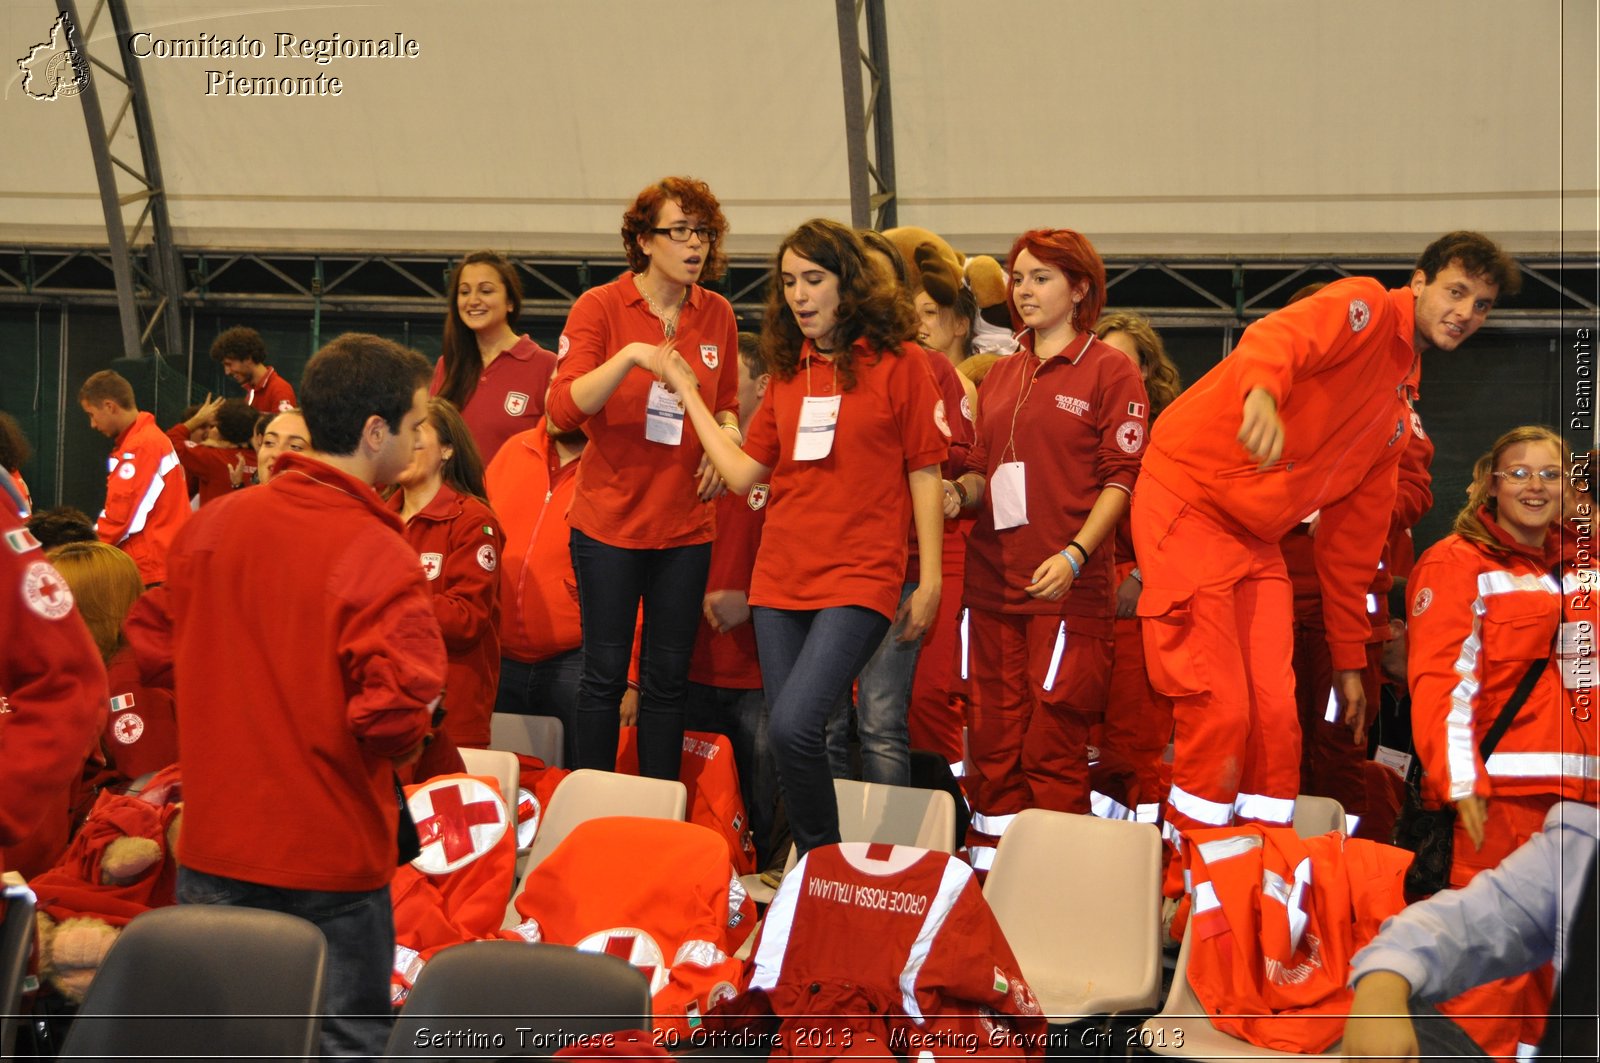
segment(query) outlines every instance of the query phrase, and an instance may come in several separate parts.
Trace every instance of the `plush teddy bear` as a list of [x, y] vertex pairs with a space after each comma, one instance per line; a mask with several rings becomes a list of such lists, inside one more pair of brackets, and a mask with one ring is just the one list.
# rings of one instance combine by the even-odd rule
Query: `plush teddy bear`
[[37, 898], [38, 975], [70, 1001], [79, 1002], [124, 925], [145, 910], [175, 904], [176, 844], [182, 818], [175, 772], [170, 777], [152, 785], [136, 796], [103, 792], [71, 845], [54, 867], [29, 882]]
[[911, 291], [924, 290], [939, 305], [948, 307], [954, 304], [957, 289], [964, 283], [972, 291], [983, 319], [996, 327], [1010, 329], [1010, 321], [1007, 306], [1007, 287], [1003, 269], [995, 259], [986, 255], [965, 256], [953, 248], [941, 237], [929, 230], [914, 226], [902, 226], [887, 230], [883, 233], [899, 250], [908, 267], [908, 285]]

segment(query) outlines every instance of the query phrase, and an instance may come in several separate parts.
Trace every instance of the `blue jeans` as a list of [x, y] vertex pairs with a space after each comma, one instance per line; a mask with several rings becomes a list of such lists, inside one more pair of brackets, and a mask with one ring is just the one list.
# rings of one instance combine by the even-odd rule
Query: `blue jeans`
[[752, 611], [770, 717], [769, 734], [776, 760], [785, 807], [798, 854], [840, 841], [837, 805], [825, 742], [827, 723], [833, 709], [882, 640], [890, 622], [888, 617], [861, 606], [841, 606], [812, 611], [790, 611], [757, 606]]
[[711, 549], [710, 543], [663, 549], [632, 549], [609, 546], [573, 528], [570, 541], [582, 619], [584, 664], [577, 699], [575, 756], [568, 766], [615, 771], [621, 700], [626, 690], [635, 624], [642, 598], [644, 615], [640, 644], [640, 693], [638, 717], [639, 769], [643, 776], [676, 780], [679, 776], [688, 670], [701, 613]]
[[691, 682], [685, 716], [685, 729], [726, 735], [730, 740], [739, 776], [741, 792], [757, 852], [758, 870], [772, 866], [775, 857], [779, 865], [786, 854], [774, 854], [773, 827], [778, 797], [778, 781], [769, 738], [769, 714], [763, 690], [713, 687]]
[[538, 662], [530, 663], [502, 657], [494, 712], [534, 716], [550, 716], [560, 719], [563, 725], [563, 764], [570, 767], [575, 763], [578, 691], [583, 667], [583, 650], [578, 648]]
[[[909, 643], [897, 641], [902, 626], [894, 623], [858, 676], [855, 711], [861, 758], [862, 781], [910, 786], [910, 754], [907, 719], [916, 665], [920, 654], [921, 638]], [[829, 762], [835, 778], [850, 777], [848, 738], [851, 705], [847, 689], [830, 718], [827, 735]], [[904, 585], [901, 596], [902, 604], [917, 589], [917, 582]]]
[[176, 891], [179, 903], [224, 905], [278, 911], [304, 918], [320, 928], [327, 940], [326, 992], [319, 1048], [323, 1057], [376, 1058], [382, 1055], [392, 1023], [390, 984], [395, 942], [392, 908], [388, 885], [372, 891], [336, 892], [284, 889], [204, 873], [180, 866]]

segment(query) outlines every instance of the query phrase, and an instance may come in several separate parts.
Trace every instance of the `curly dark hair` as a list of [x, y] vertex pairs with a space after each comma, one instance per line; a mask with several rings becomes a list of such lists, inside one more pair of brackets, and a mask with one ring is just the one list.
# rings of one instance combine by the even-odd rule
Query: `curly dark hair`
[[623, 217], [621, 237], [631, 271], [642, 274], [648, 269], [649, 259], [639, 246], [639, 239], [656, 225], [663, 205], [668, 199], [676, 201], [685, 214], [698, 216], [702, 224], [715, 230], [715, 235], [707, 248], [700, 277], [702, 282], [715, 281], [723, 275], [728, 261], [722, 245], [730, 228], [716, 197], [704, 181], [685, 176], [670, 176], [642, 189]]
[[1471, 276], [1484, 278], [1495, 284], [1502, 296], [1515, 296], [1521, 288], [1521, 272], [1516, 260], [1506, 253], [1492, 240], [1480, 233], [1463, 229], [1445, 234], [1430, 244], [1420, 255], [1414, 268], [1422, 272], [1426, 283], [1432, 283], [1440, 270], [1454, 263]]
[[797, 371], [804, 338], [786, 300], [782, 266], [785, 253], [790, 251], [838, 277], [839, 287], [835, 361], [843, 390], [848, 391], [855, 385], [853, 343], [863, 338], [878, 358], [887, 353], [899, 357], [902, 343], [916, 335], [915, 311], [904, 290], [874, 269], [866, 257], [866, 246], [852, 228], [826, 218], [806, 221], [783, 240], [774, 258], [761, 336], [761, 351], [772, 373], [780, 380], [792, 379]]
[[447, 307], [444, 320], [441, 359], [444, 369], [438, 394], [462, 410], [470, 400], [483, 370], [483, 364], [474, 333], [461, 318], [458, 303], [458, 290], [463, 270], [469, 265], [486, 265], [494, 269], [505, 289], [508, 306], [507, 326], [515, 328], [523, 301], [523, 293], [516, 269], [508, 259], [492, 250], [480, 250], [465, 255], [451, 271], [446, 286]]
[[267, 364], [267, 348], [260, 334], [256, 329], [245, 326], [235, 326], [219, 334], [210, 347], [209, 355], [212, 360], [220, 364], [225, 358]]

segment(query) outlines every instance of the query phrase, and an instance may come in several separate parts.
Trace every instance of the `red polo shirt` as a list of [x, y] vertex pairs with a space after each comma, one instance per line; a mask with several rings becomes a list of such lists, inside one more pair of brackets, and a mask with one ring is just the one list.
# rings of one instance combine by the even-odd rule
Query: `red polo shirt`
[[[513, 346], [499, 353], [481, 373], [475, 389], [461, 412], [485, 463], [489, 462], [510, 437], [533, 426], [544, 414], [546, 392], [556, 364], [555, 355], [524, 334]], [[445, 380], [442, 357], [435, 367], [429, 394], [437, 395]]]
[[[905, 530], [913, 517], [907, 472], [944, 463], [950, 443], [925, 353], [916, 343], [904, 343], [899, 354], [869, 353], [864, 339], [855, 346], [855, 387], [839, 393], [829, 360], [805, 342], [797, 374], [789, 380], [773, 379], [753, 420], [744, 450], [759, 462], [772, 468], [768, 513], [749, 595], [753, 604], [788, 610], [809, 610], [848, 605], [865, 606], [893, 619], [898, 606], [907, 553]], [[818, 460], [798, 461], [791, 458], [804, 399], [808, 396], [843, 394], [831, 452]]]
[[[710, 542], [714, 532], [714, 506], [698, 501], [696, 473], [703, 450], [692, 427], [685, 420], [681, 443], [671, 447], [645, 438], [646, 404], [655, 377], [641, 369], [633, 368], [601, 409], [587, 418], [571, 399], [571, 384], [632, 342], [659, 344], [663, 337], [662, 322], [652, 314], [629, 273], [616, 280], [585, 292], [573, 306], [558, 348], [558, 366], [549, 399], [550, 420], [567, 429], [582, 424], [590, 440], [580, 460], [575, 498], [569, 516], [570, 525], [602, 543], [625, 548], [656, 549]], [[676, 337], [677, 349], [694, 372], [701, 396], [715, 413], [737, 412], [737, 327], [731, 306], [722, 296], [695, 285], [681, 309]]]
[[267, 375], [259, 385], [245, 388], [247, 404], [262, 413], [275, 413], [293, 409], [297, 406], [296, 394], [291, 384], [273, 368], [267, 366]]
[[1028, 524], [997, 531], [994, 527], [991, 482], [969, 540], [964, 595], [966, 605], [995, 612], [1057, 614], [1087, 622], [1084, 633], [1109, 637], [1113, 607], [1113, 544], [1110, 536], [1091, 554], [1068, 594], [1058, 602], [1030, 597], [1025, 590], [1038, 566], [1074, 539], [1103, 489], [1132, 491], [1147, 439], [1147, 394], [1137, 371], [1124, 354], [1085, 333], [1068, 343], [1064, 351], [1041, 362], [1034, 354], [1031, 329], [1020, 336], [1022, 350], [995, 363], [980, 389], [977, 439], [968, 457], [967, 469], [991, 479], [1001, 462], [1021, 461], [1025, 467]]

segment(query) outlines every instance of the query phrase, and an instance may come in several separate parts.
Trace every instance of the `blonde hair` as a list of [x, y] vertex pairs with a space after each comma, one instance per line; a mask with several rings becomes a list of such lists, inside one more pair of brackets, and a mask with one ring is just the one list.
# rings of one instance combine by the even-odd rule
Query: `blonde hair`
[[49, 550], [47, 554], [72, 592], [78, 611], [87, 626], [104, 661], [108, 661], [123, 644], [122, 629], [123, 621], [144, 588], [136, 563], [122, 550], [100, 541], [69, 543]]
[[1475, 464], [1466, 504], [1456, 516], [1452, 530], [1458, 536], [1491, 551], [1504, 554], [1508, 548], [1487, 529], [1479, 511], [1484, 508], [1497, 517], [1497, 505], [1492, 495], [1493, 474], [1504, 453], [1512, 447], [1527, 443], [1547, 443], [1554, 449], [1560, 462], [1566, 453], [1564, 440], [1550, 427], [1539, 425], [1525, 425], [1509, 430], [1498, 439], [1489, 452], [1481, 456]]
[[1124, 332], [1132, 339], [1139, 356], [1150, 407], [1149, 416], [1152, 420], [1183, 391], [1179, 371], [1166, 352], [1162, 339], [1145, 316], [1127, 311], [1115, 311], [1104, 314], [1096, 324], [1094, 331], [1101, 341], [1114, 332]]

